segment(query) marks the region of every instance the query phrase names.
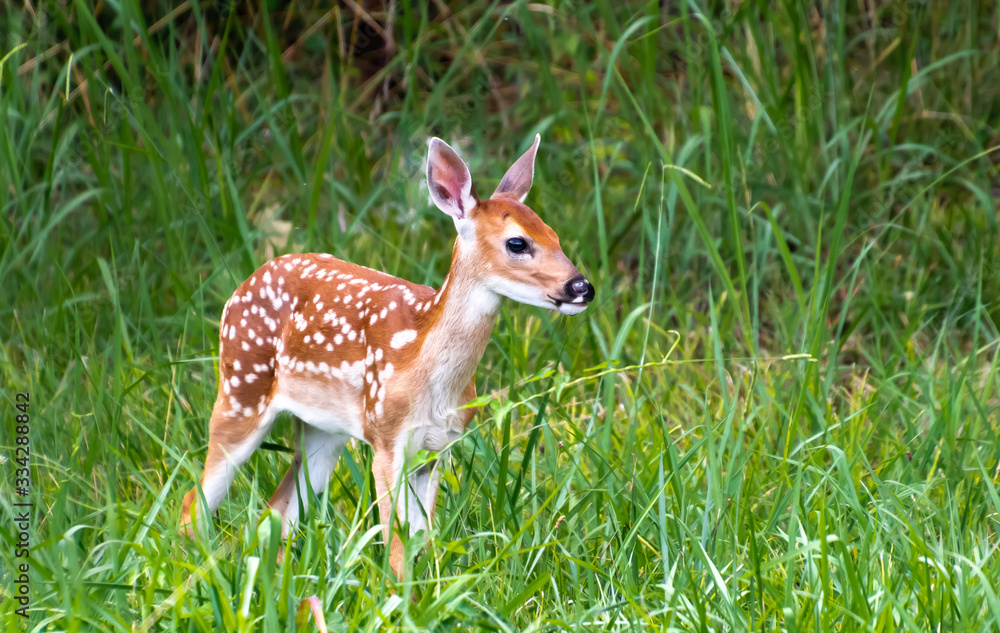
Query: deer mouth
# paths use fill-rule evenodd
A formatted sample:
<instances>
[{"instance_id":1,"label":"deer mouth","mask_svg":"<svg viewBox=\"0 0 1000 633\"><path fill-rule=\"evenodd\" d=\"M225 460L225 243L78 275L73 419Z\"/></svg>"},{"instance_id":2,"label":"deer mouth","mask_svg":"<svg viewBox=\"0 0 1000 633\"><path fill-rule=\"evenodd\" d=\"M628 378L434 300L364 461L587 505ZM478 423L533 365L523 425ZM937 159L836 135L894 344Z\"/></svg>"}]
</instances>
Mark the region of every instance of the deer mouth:
<instances>
[{"instance_id":1,"label":"deer mouth","mask_svg":"<svg viewBox=\"0 0 1000 633\"><path fill-rule=\"evenodd\" d=\"M573 316L582 312L586 309L588 303L583 296L579 296L572 301L567 301L558 299L550 295L547 297L555 309L564 314Z\"/></svg>"}]
</instances>

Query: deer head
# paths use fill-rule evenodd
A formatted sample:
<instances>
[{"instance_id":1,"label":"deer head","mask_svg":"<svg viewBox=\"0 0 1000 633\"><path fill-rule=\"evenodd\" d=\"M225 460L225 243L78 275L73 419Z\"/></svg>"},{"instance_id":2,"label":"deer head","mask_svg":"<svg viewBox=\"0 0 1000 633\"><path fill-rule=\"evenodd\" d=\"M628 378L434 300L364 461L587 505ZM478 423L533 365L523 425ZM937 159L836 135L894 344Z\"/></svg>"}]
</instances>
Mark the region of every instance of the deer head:
<instances>
[{"instance_id":1,"label":"deer head","mask_svg":"<svg viewBox=\"0 0 1000 633\"><path fill-rule=\"evenodd\" d=\"M450 146L438 138L430 139L427 166L427 181L432 201L442 211L452 217L459 235L453 267L458 264L487 291L530 305L556 309L570 316L582 312L594 297L593 287L561 250L558 237L524 201L532 185L535 157L541 139L537 134L531 148L510 167L489 199L479 201L467 165Z\"/></svg>"}]
</instances>

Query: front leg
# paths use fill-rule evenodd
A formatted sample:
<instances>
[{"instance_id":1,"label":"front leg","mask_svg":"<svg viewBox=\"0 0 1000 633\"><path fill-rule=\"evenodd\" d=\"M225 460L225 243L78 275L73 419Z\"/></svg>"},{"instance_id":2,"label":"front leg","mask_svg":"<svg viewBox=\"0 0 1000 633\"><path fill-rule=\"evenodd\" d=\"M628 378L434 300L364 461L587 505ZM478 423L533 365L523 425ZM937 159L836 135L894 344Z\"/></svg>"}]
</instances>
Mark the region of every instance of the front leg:
<instances>
[{"instance_id":1,"label":"front leg","mask_svg":"<svg viewBox=\"0 0 1000 633\"><path fill-rule=\"evenodd\" d=\"M402 453L385 447L375 449L373 459L373 474L375 481L378 507L383 529L383 536L390 549L390 567L398 580L403 581L403 545L394 527L395 519L402 523L406 515L400 512L398 489L402 470ZM396 508L395 517L392 511Z\"/></svg>"},{"instance_id":2,"label":"front leg","mask_svg":"<svg viewBox=\"0 0 1000 633\"><path fill-rule=\"evenodd\" d=\"M448 444L455 439L456 430L435 429L434 425L416 425L408 431L401 431L394 440L378 445L374 445L373 472L384 539L390 549L390 566L398 579L403 580L403 545L392 525L398 521L399 526L409 523L409 533L412 537L417 531L429 529L432 524L440 478L441 462L446 461ZM406 485L401 487L405 493L401 499L398 493L406 459L422 447L442 452L440 458L423 466L407 477ZM465 429L476 413L476 407L456 410L458 429ZM461 402L469 402L476 397L475 381L473 377L462 391Z\"/></svg>"},{"instance_id":3,"label":"front leg","mask_svg":"<svg viewBox=\"0 0 1000 633\"><path fill-rule=\"evenodd\" d=\"M399 485L402 479L404 450L382 450L375 451L373 462L373 471L384 538L390 549L390 566L398 579L403 580L404 549L397 530L392 529L395 523L399 528L408 523L410 536L421 530L428 530L432 522L440 476L439 459L424 465L408 476L404 486Z\"/></svg>"},{"instance_id":4,"label":"front leg","mask_svg":"<svg viewBox=\"0 0 1000 633\"><path fill-rule=\"evenodd\" d=\"M440 477L440 465L442 461L446 461L444 453L441 458L432 461L422 466L410 475L408 479L408 488L407 513L410 529L410 537L420 530L428 530L432 525L437 493Z\"/></svg>"}]
</instances>

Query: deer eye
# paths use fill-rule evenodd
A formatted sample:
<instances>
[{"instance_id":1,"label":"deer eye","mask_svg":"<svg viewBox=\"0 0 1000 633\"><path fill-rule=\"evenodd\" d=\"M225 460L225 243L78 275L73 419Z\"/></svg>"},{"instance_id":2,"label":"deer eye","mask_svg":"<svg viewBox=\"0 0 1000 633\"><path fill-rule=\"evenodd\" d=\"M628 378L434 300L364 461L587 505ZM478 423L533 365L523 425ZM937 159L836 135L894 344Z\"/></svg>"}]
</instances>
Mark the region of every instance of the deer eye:
<instances>
[{"instance_id":1,"label":"deer eye","mask_svg":"<svg viewBox=\"0 0 1000 633\"><path fill-rule=\"evenodd\" d=\"M527 249L528 245L526 239L519 237L508 238L506 244L507 248L511 253L518 254L524 253Z\"/></svg>"}]
</instances>

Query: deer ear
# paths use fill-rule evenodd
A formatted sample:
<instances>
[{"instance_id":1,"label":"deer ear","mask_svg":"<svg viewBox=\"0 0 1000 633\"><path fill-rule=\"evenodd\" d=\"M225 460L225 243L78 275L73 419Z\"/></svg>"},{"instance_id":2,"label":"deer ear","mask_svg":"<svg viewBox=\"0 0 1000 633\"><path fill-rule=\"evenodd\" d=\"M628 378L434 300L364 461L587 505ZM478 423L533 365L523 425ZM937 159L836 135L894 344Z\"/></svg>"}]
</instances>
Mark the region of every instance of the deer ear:
<instances>
[{"instance_id":1,"label":"deer ear","mask_svg":"<svg viewBox=\"0 0 1000 633\"><path fill-rule=\"evenodd\" d=\"M464 219L471 209L478 204L468 167L455 151L441 139L434 137L429 142L427 165L427 182L432 201L440 210L458 220Z\"/></svg>"},{"instance_id":2,"label":"deer ear","mask_svg":"<svg viewBox=\"0 0 1000 633\"><path fill-rule=\"evenodd\" d=\"M521 202L525 199L532 185L535 157L540 141L540 135L536 134L535 139L531 147L509 168L491 197L493 199L504 197L514 199Z\"/></svg>"}]
</instances>

